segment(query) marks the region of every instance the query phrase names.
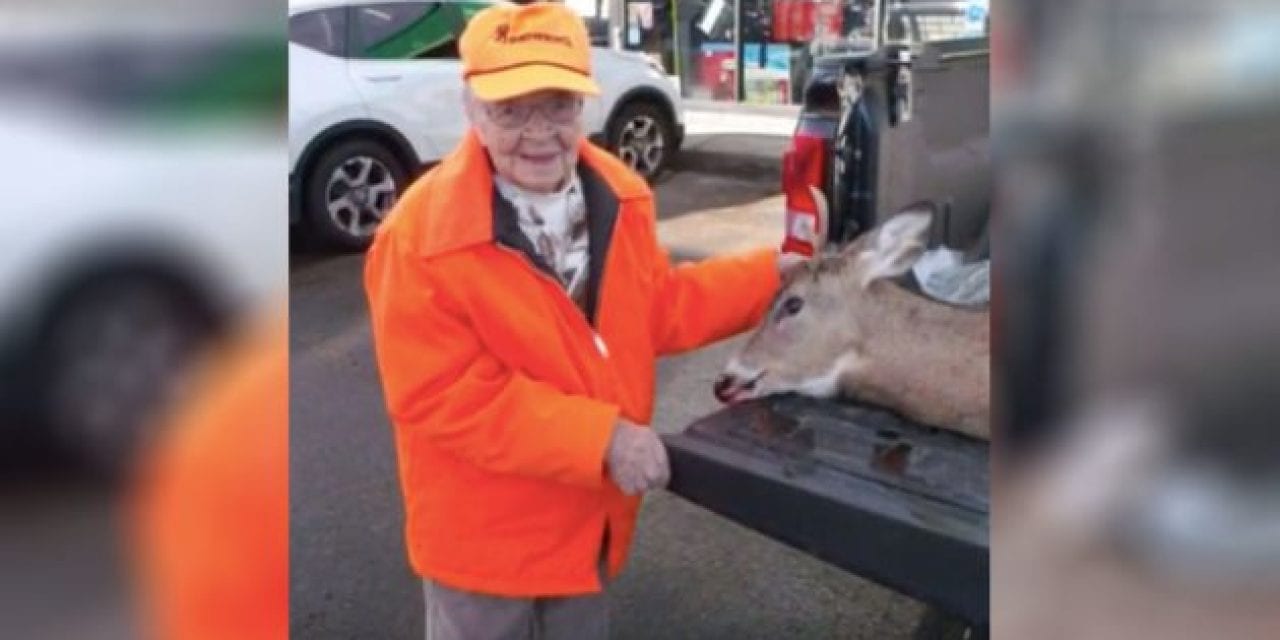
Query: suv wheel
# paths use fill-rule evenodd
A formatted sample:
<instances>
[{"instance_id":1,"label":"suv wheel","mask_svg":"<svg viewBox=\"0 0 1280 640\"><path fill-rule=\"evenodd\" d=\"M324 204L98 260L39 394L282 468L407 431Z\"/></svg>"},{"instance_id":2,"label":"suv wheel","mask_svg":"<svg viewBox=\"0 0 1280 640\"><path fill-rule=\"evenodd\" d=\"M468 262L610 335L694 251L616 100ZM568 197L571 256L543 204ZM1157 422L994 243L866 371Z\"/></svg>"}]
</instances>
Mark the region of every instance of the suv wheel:
<instances>
[{"instance_id":1,"label":"suv wheel","mask_svg":"<svg viewBox=\"0 0 1280 640\"><path fill-rule=\"evenodd\" d=\"M107 277L75 288L53 309L37 344L33 366L37 419L56 446L97 472L113 476L125 470L148 433L149 422L178 392L189 363L217 329L214 316L180 287L162 278L132 274Z\"/></svg>"},{"instance_id":2,"label":"suv wheel","mask_svg":"<svg viewBox=\"0 0 1280 640\"><path fill-rule=\"evenodd\" d=\"M608 146L615 154L640 175L650 181L656 179L668 163L675 148L675 126L670 116L656 104L645 100L627 103L614 117L607 128Z\"/></svg>"},{"instance_id":3,"label":"suv wheel","mask_svg":"<svg viewBox=\"0 0 1280 640\"><path fill-rule=\"evenodd\" d=\"M368 246L377 227L390 210L406 182L406 171L399 159L383 145L370 140L347 140L325 151L313 165L304 182L304 215L309 232L324 244L347 250L362 250Z\"/></svg>"}]
</instances>

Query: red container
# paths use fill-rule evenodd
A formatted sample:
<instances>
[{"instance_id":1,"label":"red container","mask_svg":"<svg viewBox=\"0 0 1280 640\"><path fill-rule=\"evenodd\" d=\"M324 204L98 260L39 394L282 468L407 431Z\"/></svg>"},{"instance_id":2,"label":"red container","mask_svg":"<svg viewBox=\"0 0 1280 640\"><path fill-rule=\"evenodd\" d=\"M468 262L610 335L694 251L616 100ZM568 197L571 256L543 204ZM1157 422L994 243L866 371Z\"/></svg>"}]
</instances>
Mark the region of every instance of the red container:
<instances>
[{"instance_id":1,"label":"red container","mask_svg":"<svg viewBox=\"0 0 1280 640\"><path fill-rule=\"evenodd\" d=\"M775 27L775 39L780 41L801 42L812 40L816 35L816 27L820 22L825 28L824 32L827 37L839 37L843 24L843 15L838 5L830 2L821 2L810 0L786 0L775 3L774 16Z\"/></svg>"},{"instance_id":2,"label":"red container","mask_svg":"<svg viewBox=\"0 0 1280 640\"><path fill-rule=\"evenodd\" d=\"M820 132L807 130L803 123L793 137L783 157L782 185L785 196L785 233L781 251L811 256L815 253L817 239L828 232L823 225L830 222L821 220L810 186L821 189L826 175L827 140Z\"/></svg>"},{"instance_id":3,"label":"red container","mask_svg":"<svg viewBox=\"0 0 1280 640\"><path fill-rule=\"evenodd\" d=\"M772 41L777 42L790 42L793 40L791 32L791 14L793 5L796 4L795 0L775 0L772 11L772 21L771 25Z\"/></svg>"},{"instance_id":4,"label":"red container","mask_svg":"<svg viewBox=\"0 0 1280 640\"><path fill-rule=\"evenodd\" d=\"M820 3L818 13L820 17L814 23L821 23L825 25L825 33L827 37L838 37L842 34L843 18L843 13L838 5L829 3Z\"/></svg>"}]
</instances>

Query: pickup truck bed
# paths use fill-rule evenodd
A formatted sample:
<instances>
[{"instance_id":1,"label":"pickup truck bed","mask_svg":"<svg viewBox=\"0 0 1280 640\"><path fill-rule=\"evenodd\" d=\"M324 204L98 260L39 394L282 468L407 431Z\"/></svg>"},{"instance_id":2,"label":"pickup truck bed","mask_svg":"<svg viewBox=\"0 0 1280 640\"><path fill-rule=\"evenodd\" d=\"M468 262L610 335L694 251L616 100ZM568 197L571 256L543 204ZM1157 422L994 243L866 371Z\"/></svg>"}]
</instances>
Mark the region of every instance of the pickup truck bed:
<instances>
[{"instance_id":1,"label":"pickup truck bed","mask_svg":"<svg viewBox=\"0 0 1280 640\"><path fill-rule=\"evenodd\" d=\"M956 434L915 424L888 412L864 406L785 395L733 405L693 423L683 433L664 436L673 469L669 490L714 512L856 574L896 590L981 628L987 625L989 594L989 533L988 443Z\"/></svg>"}]
</instances>

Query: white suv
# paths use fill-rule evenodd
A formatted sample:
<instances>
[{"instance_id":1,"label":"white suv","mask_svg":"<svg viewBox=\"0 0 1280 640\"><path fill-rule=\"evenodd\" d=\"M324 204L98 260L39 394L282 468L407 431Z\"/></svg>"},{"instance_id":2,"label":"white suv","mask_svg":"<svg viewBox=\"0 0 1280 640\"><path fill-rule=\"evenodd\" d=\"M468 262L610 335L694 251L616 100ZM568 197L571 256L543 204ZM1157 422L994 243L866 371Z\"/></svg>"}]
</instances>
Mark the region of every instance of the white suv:
<instances>
[{"instance_id":1,"label":"white suv","mask_svg":"<svg viewBox=\"0 0 1280 640\"><path fill-rule=\"evenodd\" d=\"M291 222L300 222L318 241L349 249L363 248L398 194L423 168L441 160L461 139L467 126L462 107L462 82L457 40L470 16L492 3L488 0L405 1L367 0L291 0L289 22L289 114ZM683 113L677 89L646 57L596 46L592 51L593 72L603 94L587 101L583 117L592 140L614 151L640 174L652 179L666 166L683 141Z\"/></svg>"},{"instance_id":2,"label":"white suv","mask_svg":"<svg viewBox=\"0 0 1280 640\"><path fill-rule=\"evenodd\" d=\"M156 409L175 396L189 360L237 318L288 294L287 228L272 217L286 206L279 123L284 114L284 46L268 28L185 24L158 16L143 28L130 19L76 23L71 19L20 18L8 23L0 12L0 138L9 152L0 159L0 171L10 177L0 215L0 454L27 449L13 444L53 445L99 471L125 470Z\"/></svg>"}]
</instances>

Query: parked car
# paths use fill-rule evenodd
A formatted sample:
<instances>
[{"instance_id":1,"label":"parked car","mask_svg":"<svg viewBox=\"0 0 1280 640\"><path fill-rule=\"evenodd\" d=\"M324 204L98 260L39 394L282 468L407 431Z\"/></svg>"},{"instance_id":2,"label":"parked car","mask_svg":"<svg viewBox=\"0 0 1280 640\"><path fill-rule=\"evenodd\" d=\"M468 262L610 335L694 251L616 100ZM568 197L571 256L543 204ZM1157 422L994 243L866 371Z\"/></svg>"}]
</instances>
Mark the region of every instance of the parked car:
<instances>
[{"instance_id":1,"label":"parked car","mask_svg":"<svg viewBox=\"0 0 1280 640\"><path fill-rule=\"evenodd\" d=\"M463 86L457 40L470 17L491 3L486 0L404 1L366 0L291 0L289 22L290 219L327 244L348 249L364 248L399 193L424 168L440 160L460 142L468 125L461 105ZM593 74L603 93L586 101L583 117L591 139L612 150L644 177L654 179L668 164L683 142L684 118L678 91L655 64L640 55L596 46L592 50Z\"/></svg>"},{"instance_id":2,"label":"parked car","mask_svg":"<svg viewBox=\"0 0 1280 640\"><path fill-rule=\"evenodd\" d=\"M188 361L241 313L256 310L287 291L287 230L277 215L286 206L279 125L284 114L284 46L270 32L250 33L151 24L149 29L115 28L95 21L86 32L61 25L9 35L0 50L0 136L9 151L0 166L12 179L0 219L0 414L0 438L54 446L98 471L114 472L125 468L153 414L180 385Z\"/></svg>"},{"instance_id":3,"label":"parked car","mask_svg":"<svg viewBox=\"0 0 1280 640\"><path fill-rule=\"evenodd\" d=\"M719 514L826 561L924 602L930 608L914 632L917 638L983 638L989 634L989 443L932 425L918 424L874 406L781 395L735 404L696 421L679 434L664 436L672 466L670 490ZM986 16L969 2L883 2L874 15L884 15L880 30L834 54L817 58L792 143L784 158L783 181L786 203L786 249L813 252L819 216L811 187L818 187L828 200L832 243L847 242L913 202L930 200L938 209L930 242L966 251L972 257L985 256L991 180L988 134L988 45Z\"/></svg>"}]
</instances>

